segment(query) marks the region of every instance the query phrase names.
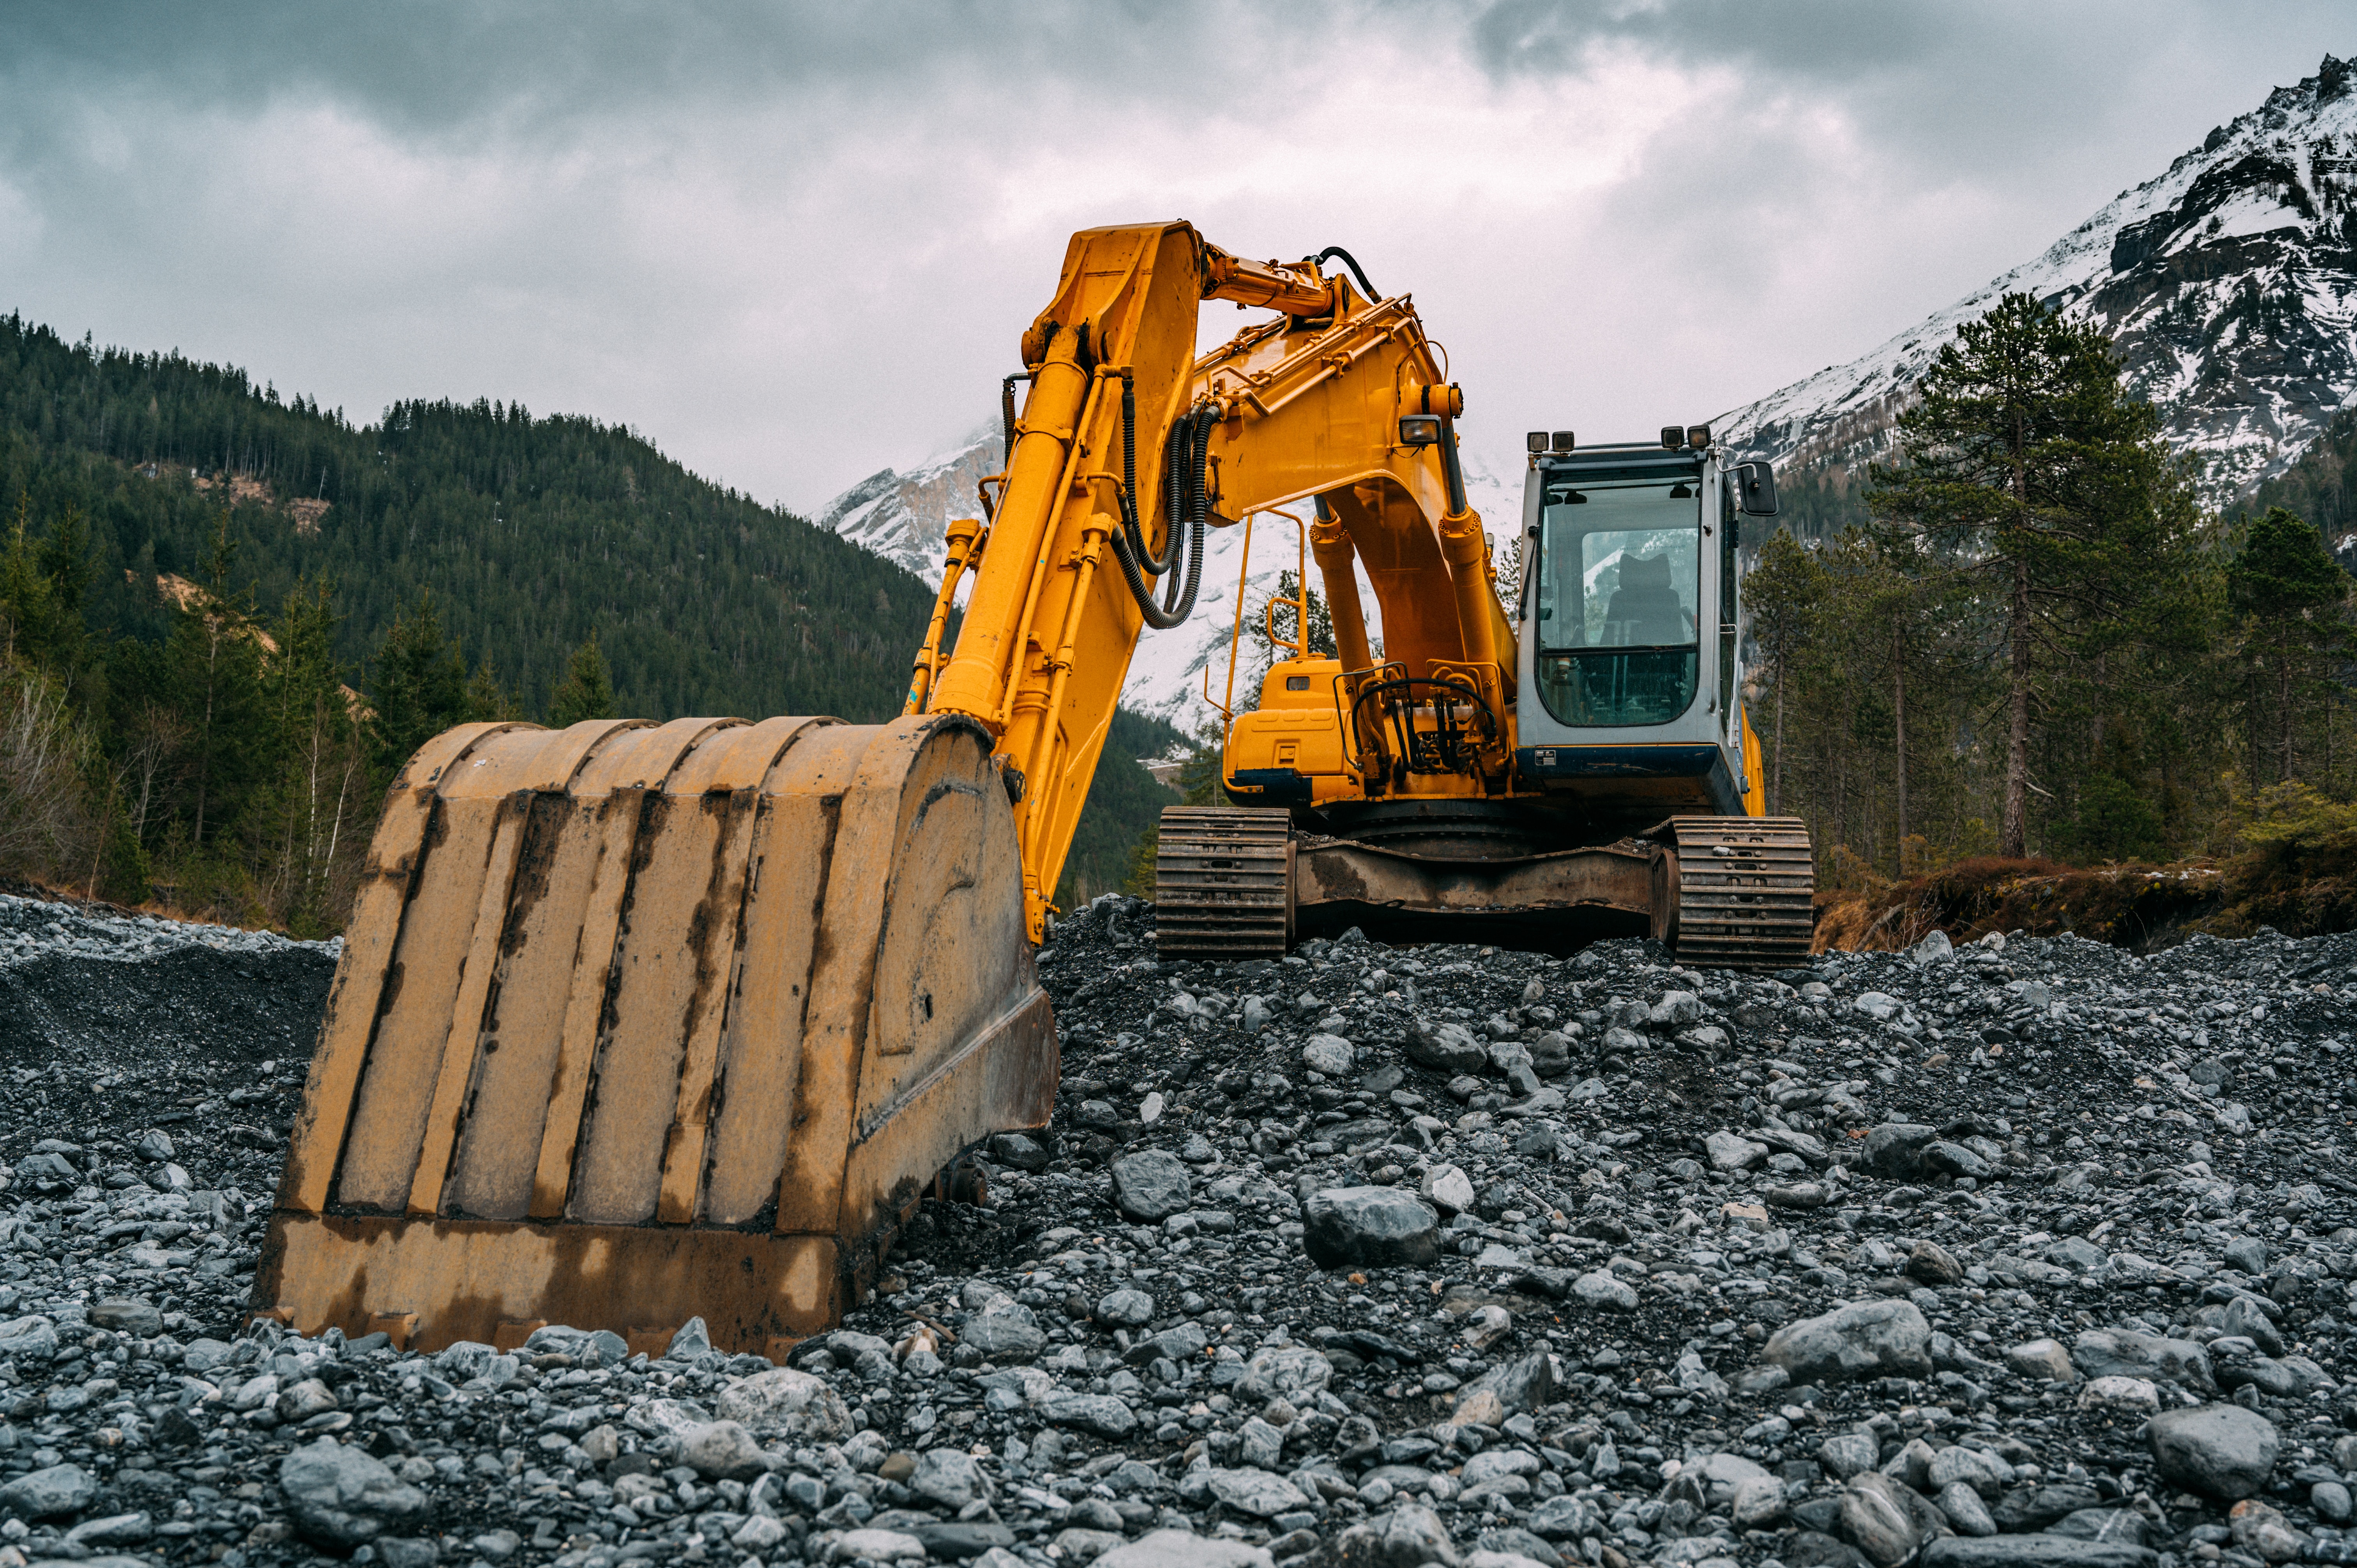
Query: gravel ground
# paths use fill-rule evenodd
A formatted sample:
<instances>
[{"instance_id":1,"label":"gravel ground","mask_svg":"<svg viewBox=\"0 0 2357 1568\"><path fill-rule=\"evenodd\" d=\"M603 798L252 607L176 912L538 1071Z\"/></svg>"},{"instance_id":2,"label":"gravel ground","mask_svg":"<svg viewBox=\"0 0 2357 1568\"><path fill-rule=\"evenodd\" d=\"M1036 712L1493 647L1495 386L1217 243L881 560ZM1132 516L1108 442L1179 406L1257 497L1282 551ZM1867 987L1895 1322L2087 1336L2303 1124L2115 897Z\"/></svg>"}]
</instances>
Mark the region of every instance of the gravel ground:
<instances>
[{"instance_id":1,"label":"gravel ground","mask_svg":"<svg viewBox=\"0 0 2357 1568\"><path fill-rule=\"evenodd\" d=\"M432 1357L242 1327L239 1309L333 949L0 901L0 1563L119 1557L245 1567L331 1554L408 1568L432 1563L971 1562L1182 1568L1699 1564L1706 1568L2160 1568L2357 1559L2352 1036L2357 939L2197 940L2148 959L2071 939L1828 959L1773 979L1680 972L1649 943L1612 943L1564 961L1485 949L1312 943L1281 963L1157 964L1149 906L1108 897L1061 927L1041 960L1066 1040L1055 1125L982 1150L987 1204L926 1206L876 1299L779 1368L683 1340L651 1362L607 1337L548 1328L516 1356L463 1345Z\"/></svg>"}]
</instances>

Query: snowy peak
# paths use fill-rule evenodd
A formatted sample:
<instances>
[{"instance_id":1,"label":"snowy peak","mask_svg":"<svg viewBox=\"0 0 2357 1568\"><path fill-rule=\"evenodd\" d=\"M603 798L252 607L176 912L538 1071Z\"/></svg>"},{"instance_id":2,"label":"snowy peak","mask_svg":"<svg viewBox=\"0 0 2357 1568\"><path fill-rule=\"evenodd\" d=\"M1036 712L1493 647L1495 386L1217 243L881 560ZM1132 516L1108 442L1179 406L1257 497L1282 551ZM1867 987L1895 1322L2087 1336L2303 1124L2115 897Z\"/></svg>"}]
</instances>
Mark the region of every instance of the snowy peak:
<instances>
[{"instance_id":1,"label":"snowy peak","mask_svg":"<svg viewBox=\"0 0 2357 1568\"><path fill-rule=\"evenodd\" d=\"M2217 129L2158 176L2120 195L2037 257L1852 362L1824 370L1721 417L1717 424L1738 443L1788 465L1853 467L1889 452L1893 421L1940 347L2007 293L2028 292L2104 328L2116 342L2126 384L2158 406L2170 444L2200 458L2206 499L2222 504L2287 467L2337 411L2357 400L2357 84L2351 63L2327 57L2317 75L2273 92L2262 106Z\"/></svg>"},{"instance_id":2,"label":"snowy peak","mask_svg":"<svg viewBox=\"0 0 2357 1568\"><path fill-rule=\"evenodd\" d=\"M888 468L867 478L831 499L817 519L818 524L895 563L937 586L942 571L947 523L955 517L979 517L978 482L1003 467L1003 437L994 423L987 432L902 472Z\"/></svg>"}]
</instances>

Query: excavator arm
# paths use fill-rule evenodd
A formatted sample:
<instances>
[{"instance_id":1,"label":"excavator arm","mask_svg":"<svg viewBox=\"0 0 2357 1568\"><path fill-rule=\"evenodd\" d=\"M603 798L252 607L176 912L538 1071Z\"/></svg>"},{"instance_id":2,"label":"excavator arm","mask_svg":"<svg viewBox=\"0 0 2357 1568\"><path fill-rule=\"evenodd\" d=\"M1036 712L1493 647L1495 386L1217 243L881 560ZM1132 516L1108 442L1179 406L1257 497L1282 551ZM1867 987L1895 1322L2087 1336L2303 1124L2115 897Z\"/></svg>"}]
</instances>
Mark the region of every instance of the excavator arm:
<instances>
[{"instance_id":1,"label":"excavator arm","mask_svg":"<svg viewBox=\"0 0 2357 1568\"><path fill-rule=\"evenodd\" d=\"M898 1226L947 1165L992 1133L1047 1122L1058 1077L1053 1020L1031 959L1135 646L1144 630L1184 620L1200 587L1204 530L1304 494L1321 498L1318 553L1340 607L1354 550L1372 573L1394 659L1511 671L1511 641L1453 463L1455 398L1405 298L1377 301L1319 265L1235 258L1174 221L1076 234L1053 297L1021 338L1028 389L986 517L952 524L943 584L903 715L880 725L805 717L466 725L428 741L396 779L371 850L256 1276L253 1308L312 1335L330 1326L431 1349L467 1338L514 1348L545 1323L608 1330L657 1351L693 1316L720 1348L768 1353L829 1325L870 1286ZM1280 313L1197 361L1196 315L1214 297ZM954 649L941 644L961 576L975 576Z\"/></svg>"},{"instance_id":2,"label":"excavator arm","mask_svg":"<svg viewBox=\"0 0 2357 1568\"><path fill-rule=\"evenodd\" d=\"M920 655L909 711L971 716L996 737L995 758L1016 806L1028 934L1038 941L1135 646L1147 628L1184 620L1200 584L1203 530L1310 496L1322 511L1313 537L1350 669L1372 663L1352 565L1363 560L1381 606L1390 655L1423 679L1435 662L1481 671L1493 712L1507 711L1514 633L1496 597L1480 519L1465 501L1450 424L1462 405L1407 298L1370 299L1344 272L1322 273L1323 258L1289 264L1244 261L1203 242L1188 224L1171 223L1082 231L1071 239L1056 295L1021 339L1029 392L1013 432L1004 482L975 566L976 523L953 524L934 632ZM1200 306L1215 298L1280 312L1199 360L1192 353ZM937 639L960 574L976 574L955 650L942 657Z\"/></svg>"}]
</instances>

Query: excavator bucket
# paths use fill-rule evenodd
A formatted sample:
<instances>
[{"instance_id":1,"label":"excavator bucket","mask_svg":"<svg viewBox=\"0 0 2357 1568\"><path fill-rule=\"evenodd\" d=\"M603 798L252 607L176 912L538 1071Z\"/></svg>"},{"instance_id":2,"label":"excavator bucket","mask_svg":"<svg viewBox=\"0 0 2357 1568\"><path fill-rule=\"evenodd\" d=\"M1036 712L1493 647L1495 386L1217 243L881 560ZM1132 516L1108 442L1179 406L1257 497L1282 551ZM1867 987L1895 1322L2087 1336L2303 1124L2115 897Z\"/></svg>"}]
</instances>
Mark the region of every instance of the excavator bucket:
<instances>
[{"instance_id":1,"label":"excavator bucket","mask_svg":"<svg viewBox=\"0 0 2357 1568\"><path fill-rule=\"evenodd\" d=\"M254 1308L311 1335L332 1326L430 1350L464 1338L511 1348L544 1322L613 1331L659 1354L678 1326L701 1316L716 1348L766 1354L830 1325L867 1288L896 1229L942 1167L989 1133L1047 1122L1057 1079L1053 1020L1027 943L1016 822L984 728L958 716L915 716L872 727L818 718L587 722L561 731L475 724L437 736L414 757L392 789L352 915L254 1287Z\"/></svg>"}]
</instances>

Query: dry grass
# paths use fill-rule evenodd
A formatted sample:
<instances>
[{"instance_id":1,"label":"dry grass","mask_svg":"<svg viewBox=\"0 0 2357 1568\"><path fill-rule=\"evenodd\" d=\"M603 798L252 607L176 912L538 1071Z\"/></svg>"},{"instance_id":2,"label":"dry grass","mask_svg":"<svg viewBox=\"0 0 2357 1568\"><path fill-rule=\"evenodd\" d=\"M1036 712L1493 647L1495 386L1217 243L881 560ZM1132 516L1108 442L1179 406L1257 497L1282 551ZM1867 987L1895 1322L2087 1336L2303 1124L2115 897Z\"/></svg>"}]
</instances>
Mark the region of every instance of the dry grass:
<instances>
[{"instance_id":1,"label":"dry grass","mask_svg":"<svg viewBox=\"0 0 2357 1568\"><path fill-rule=\"evenodd\" d=\"M2223 875L2205 863L2160 865L2129 864L2091 868L2070 867L2048 860L1981 857L1954 864L1922 876L1820 892L1814 950L1894 950L1910 947L1937 928L1960 945L1994 930L2050 936L2069 932L2124 948L2149 951L2216 916L2223 906Z\"/></svg>"}]
</instances>

